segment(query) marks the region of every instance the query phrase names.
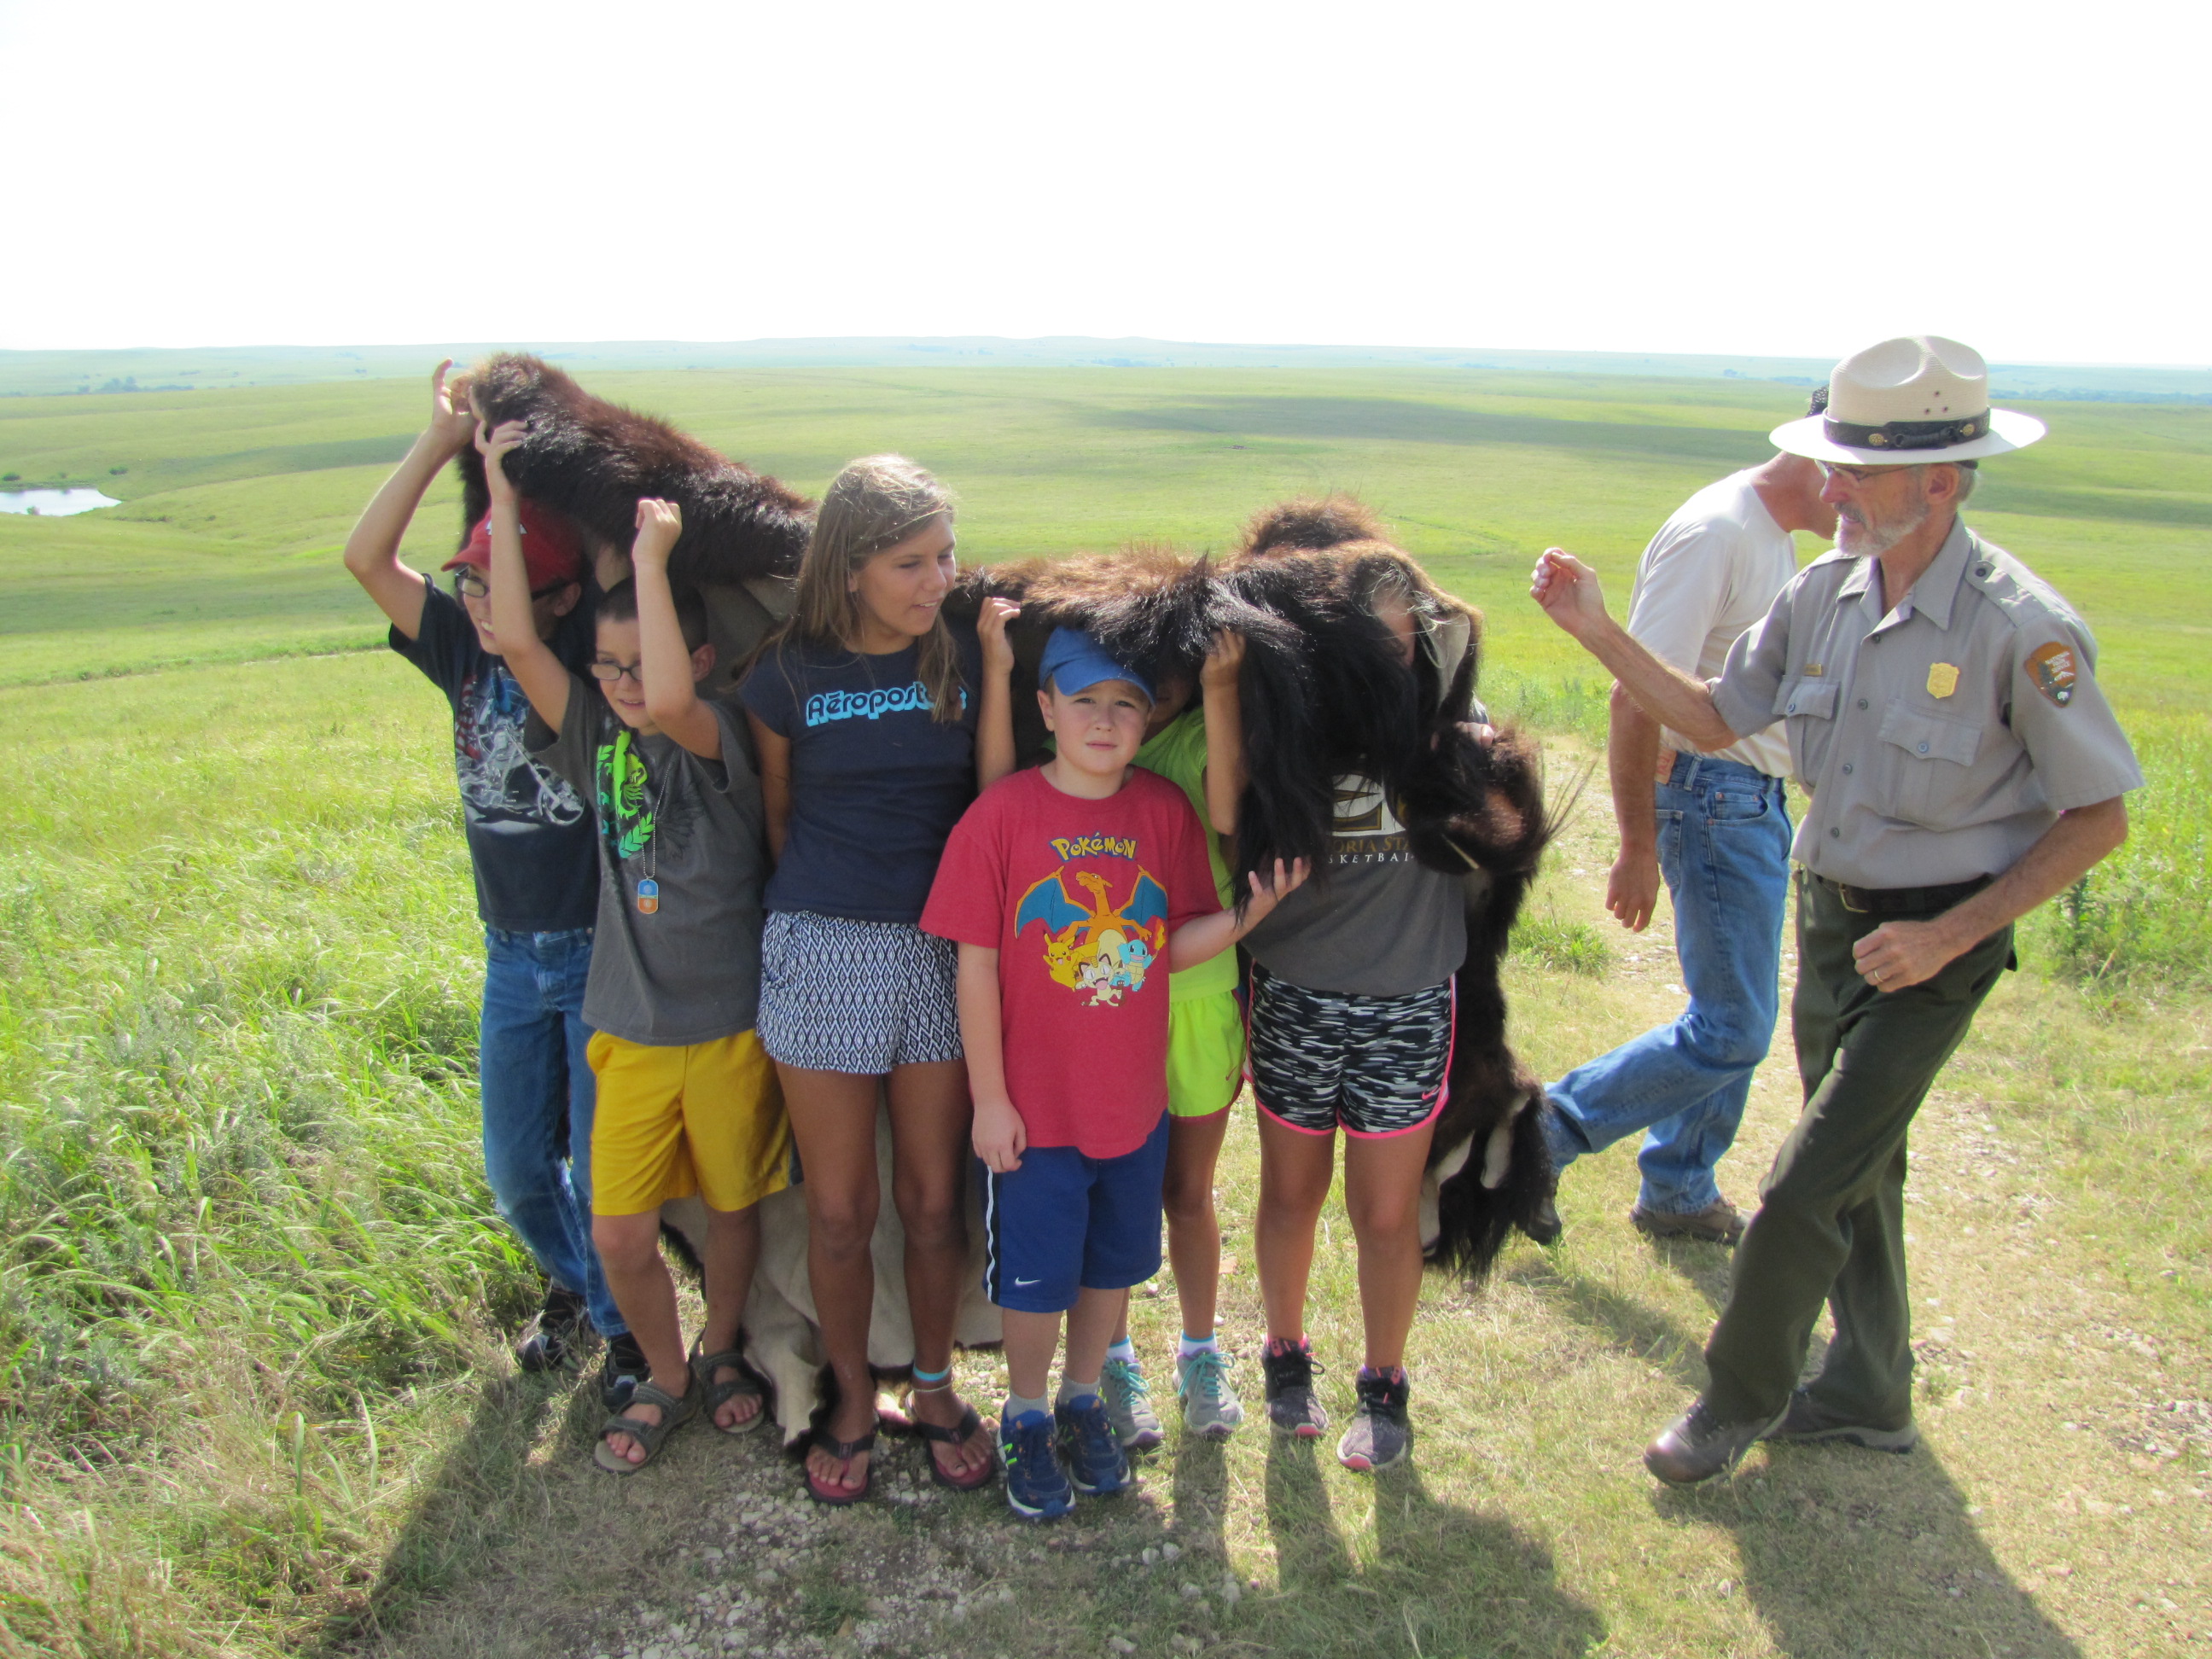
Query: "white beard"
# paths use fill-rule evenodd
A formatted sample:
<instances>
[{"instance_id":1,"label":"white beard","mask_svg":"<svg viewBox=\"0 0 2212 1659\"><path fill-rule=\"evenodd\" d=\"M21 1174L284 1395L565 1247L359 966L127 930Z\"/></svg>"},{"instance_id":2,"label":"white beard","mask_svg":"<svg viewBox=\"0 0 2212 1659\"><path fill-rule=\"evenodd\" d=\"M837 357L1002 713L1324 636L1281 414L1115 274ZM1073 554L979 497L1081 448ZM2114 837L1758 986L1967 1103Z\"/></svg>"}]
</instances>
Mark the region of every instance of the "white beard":
<instances>
[{"instance_id":1,"label":"white beard","mask_svg":"<svg viewBox=\"0 0 2212 1659\"><path fill-rule=\"evenodd\" d=\"M1881 520L1854 520L1844 509L1839 509L1836 544L1840 550L1853 556L1880 556L1921 528L1929 517L1930 507L1923 491L1919 499L1899 509L1893 516Z\"/></svg>"}]
</instances>

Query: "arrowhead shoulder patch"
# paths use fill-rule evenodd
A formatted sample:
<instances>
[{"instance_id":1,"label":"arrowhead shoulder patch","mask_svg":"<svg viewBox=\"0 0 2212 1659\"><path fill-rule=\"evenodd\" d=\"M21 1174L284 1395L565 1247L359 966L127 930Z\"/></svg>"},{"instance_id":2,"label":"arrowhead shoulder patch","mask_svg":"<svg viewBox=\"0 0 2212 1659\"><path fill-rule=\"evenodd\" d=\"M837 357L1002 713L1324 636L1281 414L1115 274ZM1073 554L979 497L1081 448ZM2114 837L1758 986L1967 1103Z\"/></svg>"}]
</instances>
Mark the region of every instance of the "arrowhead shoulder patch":
<instances>
[{"instance_id":1,"label":"arrowhead shoulder patch","mask_svg":"<svg viewBox=\"0 0 2212 1659\"><path fill-rule=\"evenodd\" d=\"M2027 659L2031 677L2037 690L2055 706L2064 708L2071 702L2078 677L2075 648L2066 642L2053 641L2039 647Z\"/></svg>"}]
</instances>

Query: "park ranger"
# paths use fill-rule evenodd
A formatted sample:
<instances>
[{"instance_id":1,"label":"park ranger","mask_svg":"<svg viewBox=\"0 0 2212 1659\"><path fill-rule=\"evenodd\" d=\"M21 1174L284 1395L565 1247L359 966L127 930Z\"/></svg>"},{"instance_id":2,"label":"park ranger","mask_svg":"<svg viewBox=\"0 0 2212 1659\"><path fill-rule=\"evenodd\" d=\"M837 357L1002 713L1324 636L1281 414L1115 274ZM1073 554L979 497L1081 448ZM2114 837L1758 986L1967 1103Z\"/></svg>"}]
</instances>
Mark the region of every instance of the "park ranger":
<instances>
[{"instance_id":1,"label":"park ranger","mask_svg":"<svg viewBox=\"0 0 2212 1659\"><path fill-rule=\"evenodd\" d=\"M1811 793L1794 842L1800 969L1792 1016L1805 1105L1766 1177L1709 1346L1707 1391L1646 1449L1645 1463L1662 1481L1686 1485L1727 1472L1756 1439L1838 1440L1901 1453L1915 1443L1902 1211L1910 1120L2011 956L2014 920L2071 885L2125 839L2124 793L2142 783L2133 754L2094 678L2095 641L2074 610L2024 566L1958 520L1982 459L2033 443L2045 430L2035 417L1989 407L1984 360L1958 342L1924 337L1881 342L1836 366L1826 411L1776 429L1777 447L1820 462L1838 520L1837 548L1797 574L1706 684L1668 667L1610 619L1591 569L1557 548L1538 562L1531 597L1604 665L1650 716L1709 752L1783 721L1795 776ZM1817 1376L1796 1386L1823 1302L1832 1309L1836 1333Z\"/></svg>"}]
</instances>

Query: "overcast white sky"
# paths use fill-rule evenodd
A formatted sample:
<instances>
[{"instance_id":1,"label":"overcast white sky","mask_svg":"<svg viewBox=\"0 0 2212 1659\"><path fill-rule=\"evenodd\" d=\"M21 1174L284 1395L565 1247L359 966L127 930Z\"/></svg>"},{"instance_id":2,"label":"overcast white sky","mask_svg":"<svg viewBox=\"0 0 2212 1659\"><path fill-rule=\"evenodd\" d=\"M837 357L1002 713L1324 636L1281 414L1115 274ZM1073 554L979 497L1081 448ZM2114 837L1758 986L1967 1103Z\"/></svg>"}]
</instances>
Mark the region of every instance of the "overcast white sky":
<instances>
[{"instance_id":1,"label":"overcast white sky","mask_svg":"<svg viewBox=\"0 0 2212 1659\"><path fill-rule=\"evenodd\" d=\"M2212 6L2119 1L1948 6L1257 0L750 3L158 3L0 0L8 231L0 267L0 348L969 334L1835 356L1894 332L1954 334L2002 361L2212 364L2203 76L2212 52Z\"/></svg>"}]
</instances>

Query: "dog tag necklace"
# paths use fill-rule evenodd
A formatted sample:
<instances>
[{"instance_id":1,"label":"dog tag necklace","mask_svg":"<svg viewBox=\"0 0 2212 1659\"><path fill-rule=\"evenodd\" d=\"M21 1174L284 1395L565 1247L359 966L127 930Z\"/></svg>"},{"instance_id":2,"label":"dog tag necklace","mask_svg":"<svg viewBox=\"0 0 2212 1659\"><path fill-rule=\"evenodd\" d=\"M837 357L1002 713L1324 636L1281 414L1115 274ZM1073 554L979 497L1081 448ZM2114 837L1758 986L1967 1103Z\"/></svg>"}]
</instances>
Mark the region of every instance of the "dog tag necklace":
<instances>
[{"instance_id":1,"label":"dog tag necklace","mask_svg":"<svg viewBox=\"0 0 2212 1659\"><path fill-rule=\"evenodd\" d=\"M669 779L675 769L675 757L672 750L668 771L656 783L648 806L648 821L651 826L646 849L647 872L635 887L635 908L641 915L656 915L660 904L657 875L660 810L665 797ZM638 752L642 761L641 747Z\"/></svg>"}]
</instances>

